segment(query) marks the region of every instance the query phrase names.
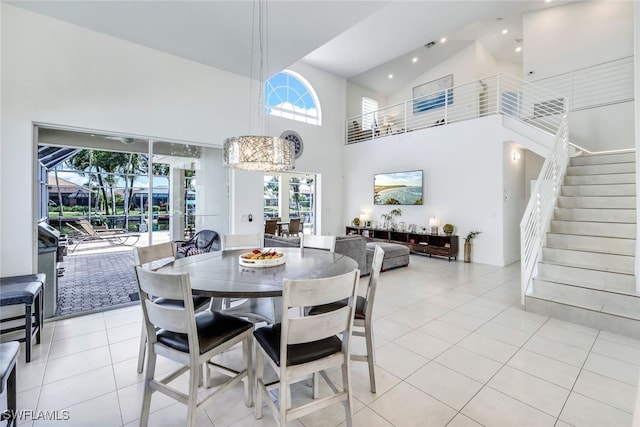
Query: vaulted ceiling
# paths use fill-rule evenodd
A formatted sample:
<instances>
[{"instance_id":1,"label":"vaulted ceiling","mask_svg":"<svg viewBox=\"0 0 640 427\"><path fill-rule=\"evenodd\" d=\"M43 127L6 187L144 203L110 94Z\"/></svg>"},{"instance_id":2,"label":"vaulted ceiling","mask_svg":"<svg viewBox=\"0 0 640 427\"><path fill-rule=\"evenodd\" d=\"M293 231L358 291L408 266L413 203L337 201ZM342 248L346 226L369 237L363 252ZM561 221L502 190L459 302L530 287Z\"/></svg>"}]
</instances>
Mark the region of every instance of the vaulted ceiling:
<instances>
[{"instance_id":1,"label":"vaulted ceiling","mask_svg":"<svg viewBox=\"0 0 640 427\"><path fill-rule=\"evenodd\" d=\"M268 62L264 76L269 76L299 61L304 62L383 93L390 93L402 83L414 78L476 40L480 41L500 62L521 63L520 54L514 50L519 45L526 49L526 41L516 41L522 38L522 15L526 12L567 3L567 1L420 1L398 0L393 1L325 0L273 0L264 3L264 55ZM257 3L249 0L223 1L125 1L107 0L37 1L23 0L6 3L132 42L238 74L257 77L258 44L251 41L257 39ZM430 49L424 46L431 41L436 42ZM440 44L442 36L448 40Z\"/></svg>"}]
</instances>

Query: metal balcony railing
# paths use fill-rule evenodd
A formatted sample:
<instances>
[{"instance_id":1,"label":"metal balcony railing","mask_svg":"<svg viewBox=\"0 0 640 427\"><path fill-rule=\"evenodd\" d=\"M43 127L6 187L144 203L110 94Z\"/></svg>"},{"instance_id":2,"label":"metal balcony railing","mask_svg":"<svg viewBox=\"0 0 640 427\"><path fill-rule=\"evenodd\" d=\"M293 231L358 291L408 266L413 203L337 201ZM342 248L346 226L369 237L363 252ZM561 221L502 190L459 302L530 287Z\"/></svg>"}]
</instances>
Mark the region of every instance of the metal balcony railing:
<instances>
[{"instance_id":1,"label":"metal balcony railing","mask_svg":"<svg viewBox=\"0 0 640 427\"><path fill-rule=\"evenodd\" d=\"M347 145L393 135L477 118L494 114L504 114L525 122L553 135L557 131L562 116L566 111L566 100L561 95L532 83L504 74L498 74L469 83L457 86L387 107L362 115L347 118L345 140ZM363 123L370 127L363 129Z\"/></svg>"}]
</instances>

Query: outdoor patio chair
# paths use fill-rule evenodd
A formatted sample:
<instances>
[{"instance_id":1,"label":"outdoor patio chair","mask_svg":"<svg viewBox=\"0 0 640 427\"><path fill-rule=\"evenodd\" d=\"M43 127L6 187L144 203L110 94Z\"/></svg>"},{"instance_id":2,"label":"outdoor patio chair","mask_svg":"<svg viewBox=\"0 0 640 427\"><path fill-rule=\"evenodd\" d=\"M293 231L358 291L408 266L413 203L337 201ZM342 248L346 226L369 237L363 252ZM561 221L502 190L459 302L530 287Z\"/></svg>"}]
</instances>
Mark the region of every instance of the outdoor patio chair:
<instances>
[{"instance_id":1,"label":"outdoor patio chair","mask_svg":"<svg viewBox=\"0 0 640 427\"><path fill-rule=\"evenodd\" d=\"M177 255L179 258L192 255L214 251L217 251L221 249L221 240L220 236L216 231L205 229L198 232L190 239L186 241L176 241L177 247Z\"/></svg>"},{"instance_id":2,"label":"outdoor patio chair","mask_svg":"<svg viewBox=\"0 0 640 427\"><path fill-rule=\"evenodd\" d=\"M277 224L279 220L275 218L273 219L266 219L265 224L265 231L264 229L265 234L276 234L277 230Z\"/></svg>"},{"instance_id":3,"label":"outdoor patio chair","mask_svg":"<svg viewBox=\"0 0 640 427\"><path fill-rule=\"evenodd\" d=\"M87 219L79 219L77 222L81 229L75 227L71 224L65 224L74 231L69 236L76 242L71 251L73 253L80 243L91 241L107 241L114 244L131 246L138 242L140 236L137 234L127 234L124 229L95 229Z\"/></svg>"},{"instance_id":4,"label":"outdoor patio chair","mask_svg":"<svg viewBox=\"0 0 640 427\"><path fill-rule=\"evenodd\" d=\"M291 236L298 236L299 234L301 222L301 218L291 218L289 223L284 225L285 226L282 231L282 235Z\"/></svg>"}]
</instances>

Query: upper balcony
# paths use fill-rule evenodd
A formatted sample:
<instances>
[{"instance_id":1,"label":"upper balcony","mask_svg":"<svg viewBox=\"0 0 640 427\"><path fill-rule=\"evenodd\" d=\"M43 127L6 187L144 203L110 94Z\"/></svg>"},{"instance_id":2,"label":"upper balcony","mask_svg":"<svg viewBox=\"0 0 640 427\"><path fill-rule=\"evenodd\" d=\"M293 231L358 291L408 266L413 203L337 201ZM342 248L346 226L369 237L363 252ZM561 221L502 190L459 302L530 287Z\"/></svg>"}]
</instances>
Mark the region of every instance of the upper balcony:
<instances>
[{"instance_id":1,"label":"upper balcony","mask_svg":"<svg viewBox=\"0 0 640 427\"><path fill-rule=\"evenodd\" d=\"M369 141L375 139L496 114L507 116L553 135L557 131L561 116L571 111L570 121L574 124L589 123L592 135L595 120L600 134L613 135L621 129L611 129L611 125L600 119L607 116L597 109L633 101L633 57L627 57L533 82L528 82L506 74L498 74L458 86L442 87L419 97L366 114L347 118L345 125L345 145ZM581 130L583 125L571 135L572 142L581 145L586 136Z\"/></svg>"}]
</instances>

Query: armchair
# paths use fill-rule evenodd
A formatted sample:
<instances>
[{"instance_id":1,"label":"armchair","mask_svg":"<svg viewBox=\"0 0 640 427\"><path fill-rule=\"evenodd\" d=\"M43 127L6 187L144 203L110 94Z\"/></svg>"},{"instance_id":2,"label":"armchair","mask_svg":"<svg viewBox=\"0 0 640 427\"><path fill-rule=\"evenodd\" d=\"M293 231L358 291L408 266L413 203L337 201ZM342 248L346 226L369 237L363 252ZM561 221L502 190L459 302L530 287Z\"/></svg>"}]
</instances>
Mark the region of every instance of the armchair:
<instances>
[{"instance_id":1,"label":"armchair","mask_svg":"<svg viewBox=\"0 0 640 427\"><path fill-rule=\"evenodd\" d=\"M213 251L217 251L221 249L221 240L220 235L215 231L206 229L198 232L190 239L186 241L176 241L177 247L177 254L178 258Z\"/></svg>"}]
</instances>

